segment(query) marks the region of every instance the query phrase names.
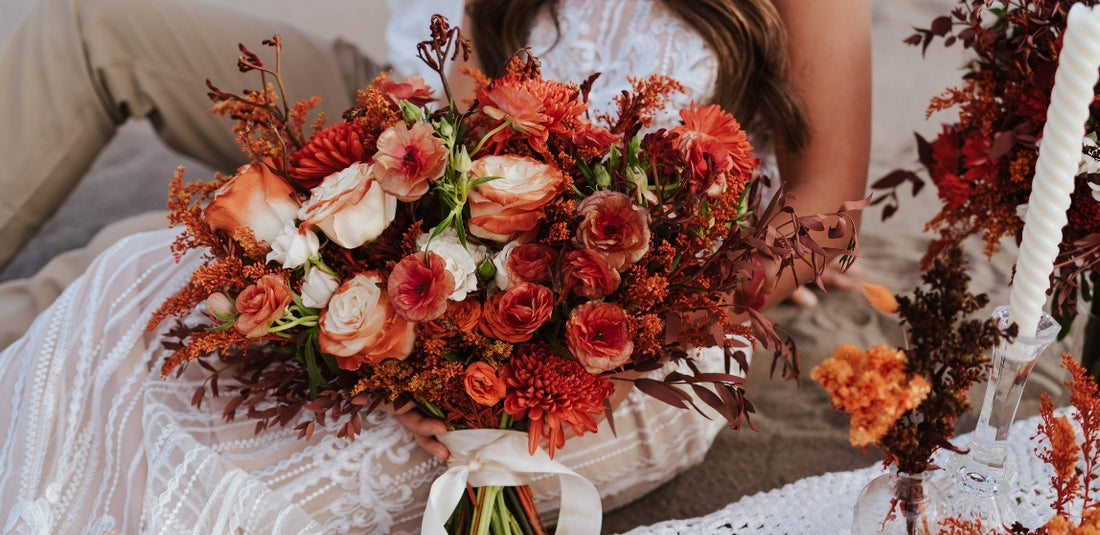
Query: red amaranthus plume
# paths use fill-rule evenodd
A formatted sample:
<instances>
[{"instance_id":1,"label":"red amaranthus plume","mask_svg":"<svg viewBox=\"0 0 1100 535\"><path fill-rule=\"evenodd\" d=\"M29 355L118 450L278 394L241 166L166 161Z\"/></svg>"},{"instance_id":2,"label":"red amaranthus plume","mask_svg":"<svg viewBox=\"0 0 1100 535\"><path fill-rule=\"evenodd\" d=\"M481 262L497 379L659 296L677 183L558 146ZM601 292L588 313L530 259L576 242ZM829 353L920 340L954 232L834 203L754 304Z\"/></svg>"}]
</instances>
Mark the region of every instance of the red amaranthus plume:
<instances>
[{"instance_id":1,"label":"red amaranthus plume","mask_svg":"<svg viewBox=\"0 0 1100 535\"><path fill-rule=\"evenodd\" d=\"M527 416L530 420L529 433L529 451L533 454L544 437L548 439L548 451L552 459L555 450L565 445L564 425L568 425L579 437L586 432L597 432L597 426L594 416L604 410L604 401L614 391L610 381L605 376L589 374L579 362L558 357L542 344L516 346L516 355L502 368L501 375L507 386L504 409L517 420Z\"/></svg>"},{"instance_id":2,"label":"red amaranthus plume","mask_svg":"<svg viewBox=\"0 0 1100 535\"><path fill-rule=\"evenodd\" d=\"M314 134L308 141L304 147L291 155L291 177L295 179L304 187L308 189L315 187L328 175L342 170L357 162L366 162L369 158L365 144L365 135L355 122L341 122L329 126Z\"/></svg>"}]
</instances>

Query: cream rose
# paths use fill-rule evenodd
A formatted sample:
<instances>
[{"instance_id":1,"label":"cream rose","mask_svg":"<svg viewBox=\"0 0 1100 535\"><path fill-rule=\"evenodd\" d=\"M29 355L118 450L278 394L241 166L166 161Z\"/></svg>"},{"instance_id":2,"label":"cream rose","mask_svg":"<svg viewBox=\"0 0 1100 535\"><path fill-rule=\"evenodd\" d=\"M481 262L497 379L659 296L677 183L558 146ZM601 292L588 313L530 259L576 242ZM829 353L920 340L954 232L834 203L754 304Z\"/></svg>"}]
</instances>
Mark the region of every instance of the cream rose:
<instances>
[{"instance_id":1,"label":"cream rose","mask_svg":"<svg viewBox=\"0 0 1100 535\"><path fill-rule=\"evenodd\" d=\"M356 163L343 170L326 177L319 186L311 190L311 195L298 212L303 225L317 227L332 240L344 248L354 249L378 237L393 220L396 214L397 199L385 193L373 177L371 167L363 163Z\"/></svg>"},{"instance_id":2,"label":"cream rose","mask_svg":"<svg viewBox=\"0 0 1100 535\"><path fill-rule=\"evenodd\" d=\"M377 271L358 274L347 280L337 289L320 315L318 342L324 352L334 355L341 369L355 370L366 364L374 364L388 358L404 359L412 352L415 340L414 324L402 318L397 314L380 285L385 282Z\"/></svg>"},{"instance_id":3,"label":"cream rose","mask_svg":"<svg viewBox=\"0 0 1100 535\"><path fill-rule=\"evenodd\" d=\"M326 306L340 283L339 279L332 275L318 268L310 267L304 279L301 289L302 304L308 307L321 309Z\"/></svg>"},{"instance_id":4,"label":"cream rose","mask_svg":"<svg viewBox=\"0 0 1100 535\"><path fill-rule=\"evenodd\" d=\"M566 176L558 169L530 158L508 155L495 155L480 158L473 162L469 175L474 179L485 177L500 177L482 184L470 191L468 198L471 216L468 222L471 233L478 237L500 243L508 242L518 234L534 229L545 216L542 208L553 199L566 186Z\"/></svg>"},{"instance_id":5,"label":"cream rose","mask_svg":"<svg viewBox=\"0 0 1100 535\"><path fill-rule=\"evenodd\" d=\"M449 227L436 237L429 239L434 229L418 237L417 244L420 251L433 251L445 260L445 269L451 273L455 282L455 289L448 299L455 301L461 301L465 299L468 293L476 290L478 285L477 273L478 265L489 255L485 246L467 241L467 247L463 247L458 238L457 231Z\"/></svg>"}]
</instances>

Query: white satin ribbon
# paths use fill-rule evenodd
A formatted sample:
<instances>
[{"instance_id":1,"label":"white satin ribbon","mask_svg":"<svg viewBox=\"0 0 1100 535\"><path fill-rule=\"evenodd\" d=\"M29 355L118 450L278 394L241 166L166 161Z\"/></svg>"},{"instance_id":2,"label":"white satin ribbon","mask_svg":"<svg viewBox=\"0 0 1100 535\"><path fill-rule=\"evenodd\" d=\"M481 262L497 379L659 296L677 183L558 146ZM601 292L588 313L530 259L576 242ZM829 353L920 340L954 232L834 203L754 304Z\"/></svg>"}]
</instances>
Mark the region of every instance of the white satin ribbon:
<instances>
[{"instance_id":1,"label":"white satin ribbon","mask_svg":"<svg viewBox=\"0 0 1100 535\"><path fill-rule=\"evenodd\" d=\"M561 487L561 504L556 531L557 535L599 534L602 521L602 509L599 494L592 483L559 462L552 460L544 450L540 449L529 455L527 434L521 432L491 429L454 430L437 437L450 451L449 468L432 483L422 523L422 535L446 535L444 525L466 490L467 483L474 487L491 486L516 486L529 484L539 474L557 474Z\"/></svg>"}]
</instances>

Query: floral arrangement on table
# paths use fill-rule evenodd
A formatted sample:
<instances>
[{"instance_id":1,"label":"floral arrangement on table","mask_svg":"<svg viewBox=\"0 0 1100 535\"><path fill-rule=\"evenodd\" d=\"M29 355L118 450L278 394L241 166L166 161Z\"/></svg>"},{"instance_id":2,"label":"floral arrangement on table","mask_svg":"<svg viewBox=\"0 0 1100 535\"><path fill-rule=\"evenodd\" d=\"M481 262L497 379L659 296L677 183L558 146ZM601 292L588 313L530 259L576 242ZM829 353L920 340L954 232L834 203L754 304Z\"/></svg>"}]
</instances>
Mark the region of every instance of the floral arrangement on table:
<instances>
[{"instance_id":1,"label":"floral arrangement on table","mask_svg":"<svg viewBox=\"0 0 1100 535\"><path fill-rule=\"evenodd\" d=\"M966 319L989 303L986 294L973 295L968 291L969 279L965 258L959 248L953 248L934 259L931 268L922 273L923 288L916 288L912 296L895 296L881 286L865 283L871 305L884 313L897 314L906 335L906 347L875 346L865 351L853 345L841 345L811 373L811 377L829 391L831 404L849 415L851 444L864 448L873 444L884 452L884 466L894 465L900 473L919 474L932 468L933 454L940 448L956 449L950 442L958 417L969 408L968 390L987 371L989 359L985 354L1004 336L1015 337L1015 326L1003 333L992 319Z\"/></svg>"},{"instance_id":2,"label":"floral arrangement on table","mask_svg":"<svg viewBox=\"0 0 1100 535\"><path fill-rule=\"evenodd\" d=\"M1040 394L1040 413L1041 421L1033 438L1042 438L1046 444L1035 450L1038 457L1052 467L1051 486L1055 496L1051 504L1054 515L1046 524L1034 530L1029 530L1018 523L1010 528L983 526L980 520L965 520L955 517L947 518L939 534L944 535L984 535L998 533L1049 535L1084 535L1100 532L1100 503L1093 495L1093 482L1097 479L1100 468L1100 392L1093 376L1070 355L1062 353L1062 367L1070 372L1070 378L1065 383L1069 390L1072 409L1069 414L1055 415L1054 403L1046 393ZM1076 505L1076 514L1070 509ZM1080 429L1080 440L1076 431Z\"/></svg>"},{"instance_id":3,"label":"floral arrangement on table","mask_svg":"<svg viewBox=\"0 0 1100 535\"><path fill-rule=\"evenodd\" d=\"M931 100L926 115L957 108L958 120L942 126L940 133L930 141L916 134L919 159L944 205L925 227L939 234L930 244L921 264L925 268L938 256L977 234L984 243L987 256L993 256L1004 238L1020 239L1024 222L1022 210L1028 202L1044 125L1070 6L1077 3L1096 4L1095 0L961 0L949 14L935 18L928 28L919 28L905 42L926 49L937 38L947 47L957 42L974 54L967 64L961 86L951 88ZM1096 146L1100 119L1100 98L1090 106L1076 183L1052 278L1053 315L1063 326L1063 332L1078 314L1078 295L1091 302L1100 268L1100 147ZM898 207L896 189L911 182L914 195L925 182L912 170L895 170L874 183L872 187L891 191L874 202L885 203L883 218L889 217Z\"/></svg>"},{"instance_id":4,"label":"floral arrangement on table","mask_svg":"<svg viewBox=\"0 0 1100 535\"><path fill-rule=\"evenodd\" d=\"M166 378L193 360L207 370L209 379L195 394L194 403L234 382L225 417L242 411L262 429L294 422L306 440L329 418L340 423L340 436L358 434L362 409L411 404L457 429L510 429L524 433L530 454L544 446L550 456L565 443L567 429L578 435L596 431L597 418L608 409L614 379L629 380L642 391L684 409L708 405L735 427L747 422L752 409L735 366L748 370L742 349L753 343L773 348L786 376L797 375L798 357L792 341L759 313L778 273L800 262L819 267L825 254L846 253L817 246L810 233L841 231L826 224L849 225L854 202L829 215L797 216L780 196L764 203L751 146L736 120L715 105L681 110L682 125L641 135L680 84L664 76L632 81L633 90L617 98L617 112L590 118L585 84L542 80L536 59L520 51L495 79L472 72L479 87L473 104L461 112L443 78L446 63L471 50L459 31L437 15L417 55L442 77L448 105L435 109L436 98L420 77L376 78L338 122L327 124L321 115L306 132L307 117L317 98L289 104L280 74L278 36L266 42L277 58L273 67L241 45L240 71L259 73L262 89L231 95L208 82L215 112L236 120L235 131L251 162L231 176L184 185L182 168L172 181L170 220L187 228L173 247L178 255L195 248L207 251L207 259L181 291L165 302L148 326L180 316L164 345L173 351L161 370ZM483 516L538 528L529 491L511 488L471 490L472 508L454 515L450 529L460 532ZM723 347L726 373L700 371L691 347ZM647 377L671 360L686 365L659 377ZM194 311L205 309L205 320L194 322Z\"/></svg>"}]
</instances>

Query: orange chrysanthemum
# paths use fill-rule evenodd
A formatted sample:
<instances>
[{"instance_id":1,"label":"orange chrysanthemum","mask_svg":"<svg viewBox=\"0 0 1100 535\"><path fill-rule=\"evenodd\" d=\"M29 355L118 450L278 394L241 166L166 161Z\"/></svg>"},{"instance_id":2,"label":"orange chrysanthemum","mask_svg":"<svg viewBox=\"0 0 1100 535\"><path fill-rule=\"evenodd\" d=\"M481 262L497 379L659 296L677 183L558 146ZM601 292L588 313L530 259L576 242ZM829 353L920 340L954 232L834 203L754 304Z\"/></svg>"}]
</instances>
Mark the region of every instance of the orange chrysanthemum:
<instances>
[{"instance_id":1,"label":"orange chrysanthemum","mask_svg":"<svg viewBox=\"0 0 1100 535\"><path fill-rule=\"evenodd\" d=\"M832 406L844 409L849 414L851 444L864 448L880 439L903 414L919 405L931 390L930 385L923 376L909 376L906 370L907 359L904 352L898 349L881 346L872 347L866 352L853 345L845 344L835 348L832 356L811 372L811 377L818 382L830 393Z\"/></svg>"},{"instance_id":2,"label":"orange chrysanthemum","mask_svg":"<svg viewBox=\"0 0 1100 535\"><path fill-rule=\"evenodd\" d=\"M605 400L614 392L610 380L604 376L589 374L579 362L558 357L543 345L528 344L516 347L516 353L500 373L507 386L504 408L514 419L529 418L529 450L533 455L543 438L548 438L548 453L552 459L555 451L565 445L564 425L568 425L576 435L598 431L594 416L603 412Z\"/></svg>"}]
</instances>

